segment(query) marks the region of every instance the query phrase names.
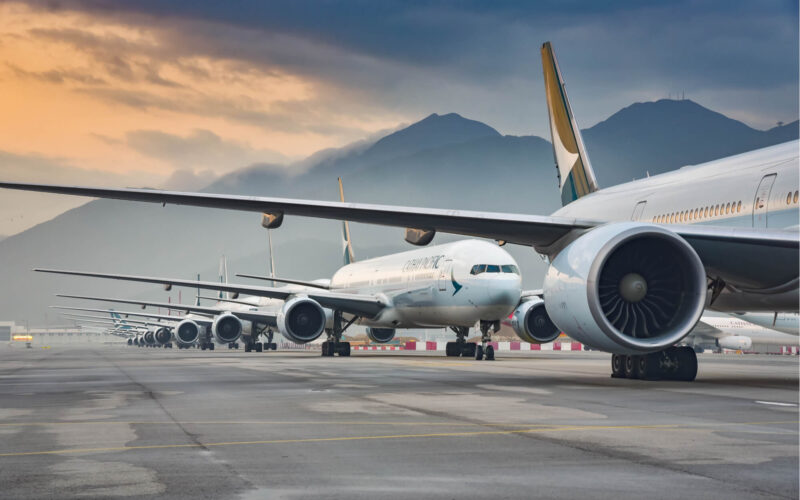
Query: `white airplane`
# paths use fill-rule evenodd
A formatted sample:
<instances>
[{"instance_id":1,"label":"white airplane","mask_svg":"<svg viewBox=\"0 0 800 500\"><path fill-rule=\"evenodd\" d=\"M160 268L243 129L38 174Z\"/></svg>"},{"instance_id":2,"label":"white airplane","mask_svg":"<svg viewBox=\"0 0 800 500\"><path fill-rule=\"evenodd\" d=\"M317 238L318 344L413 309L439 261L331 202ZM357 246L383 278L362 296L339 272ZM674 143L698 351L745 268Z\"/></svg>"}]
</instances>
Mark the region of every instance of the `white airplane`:
<instances>
[{"instance_id":1,"label":"white airplane","mask_svg":"<svg viewBox=\"0 0 800 500\"><path fill-rule=\"evenodd\" d=\"M736 316L754 324L770 329L797 336L800 335L800 324L797 313L779 313L735 313Z\"/></svg>"},{"instance_id":2,"label":"white airplane","mask_svg":"<svg viewBox=\"0 0 800 500\"><path fill-rule=\"evenodd\" d=\"M548 41L541 50L550 125L563 207L550 216L467 211L140 189L115 189L3 182L0 187L83 196L261 212L271 228L280 226L286 214L406 227L406 240L416 245L428 245L437 231L485 238L530 246L549 259L549 268L537 300L543 300L550 321L569 336L593 348L612 353L612 374L632 378L694 380L698 362L691 347L675 347L694 327L706 307L723 312L797 312L800 249L798 202L798 140L600 190L570 106L556 59ZM378 315L386 305L376 296L344 311L367 317ZM326 304L336 309L338 304L331 299ZM313 302L320 295L308 294Z\"/></svg>"},{"instance_id":3,"label":"white airplane","mask_svg":"<svg viewBox=\"0 0 800 500\"><path fill-rule=\"evenodd\" d=\"M754 343L781 346L798 345L798 315L788 315L783 326L778 329L758 325L743 319L739 316L716 316L704 315L690 334L681 343L693 347L698 353L707 348L715 350L729 349L746 351L751 349ZM786 330L792 330L787 333L783 333L784 326Z\"/></svg>"}]
</instances>

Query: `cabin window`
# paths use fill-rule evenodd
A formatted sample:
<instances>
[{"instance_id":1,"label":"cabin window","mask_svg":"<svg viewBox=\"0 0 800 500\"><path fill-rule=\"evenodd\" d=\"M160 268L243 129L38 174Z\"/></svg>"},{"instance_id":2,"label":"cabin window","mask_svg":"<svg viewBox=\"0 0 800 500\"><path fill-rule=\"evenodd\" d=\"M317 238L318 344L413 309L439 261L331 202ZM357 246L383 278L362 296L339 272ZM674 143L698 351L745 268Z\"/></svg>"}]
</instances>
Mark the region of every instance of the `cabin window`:
<instances>
[{"instance_id":1,"label":"cabin window","mask_svg":"<svg viewBox=\"0 0 800 500\"><path fill-rule=\"evenodd\" d=\"M742 203L740 200L737 205L737 212L741 212L742 204Z\"/></svg>"},{"instance_id":2,"label":"cabin window","mask_svg":"<svg viewBox=\"0 0 800 500\"><path fill-rule=\"evenodd\" d=\"M719 214L719 205L715 205L714 210L714 216L718 216Z\"/></svg>"},{"instance_id":3,"label":"cabin window","mask_svg":"<svg viewBox=\"0 0 800 500\"><path fill-rule=\"evenodd\" d=\"M503 273L520 274L518 267L515 265L502 265L501 268Z\"/></svg>"},{"instance_id":4,"label":"cabin window","mask_svg":"<svg viewBox=\"0 0 800 500\"><path fill-rule=\"evenodd\" d=\"M482 273L485 272L486 267L485 263L480 265L474 265L471 270L471 274L473 275L477 275Z\"/></svg>"},{"instance_id":5,"label":"cabin window","mask_svg":"<svg viewBox=\"0 0 800 500\"><path fill-rule=\"evenodd\" d=\"M798 196L799 192L797 191L794 192L793 201L795 204L798 203Z\"/></svg>"},{"instance_id":6,"label":"cabin window","mask_svg":"<svg viewBox=\"0 0 800 500\"><path fill-rule=\"evenodd\" d=\"M491 273L499 273L500 271L500 266L498 265L487 265L487 267L486 272Z\"/></svg>"},{"instance_id":7,"label":"cabin window","mask_svg":"<svg viewBox=\"0 0 800 500\"><path fill-rule=\"evenodd\" d=\"M728 214L730 213L730 204L729 202L726 206L725 213Z\"/></svg>"},{"instance_id":8,"label":"cabin window","mask_svg":"<svg viewBox=\"0 0 800 500\"><path fill-rule=\"evenodd\" d=\"M672 223L674 222L674 213L672 214L670 214L669 218L669 222Z\"/></svg>"},{"instance_id":9,"label":"cabin window","mask_svg":"<svg viewBox=\"0 0 800 500\"><path fill-rule=\"evenodd\" d=\"M786 202L787 205L791 204L792 198L792 194L790 191L787 195Z\"/></svg>"},{"instance_id":10,"label":"cabin window","mask_svg":"<svg viewBox=\"0 0 800 500\"><path fill-rule=\"evenodd\" d=\"M705 207L703 214L703 218L707 218L708 216L708 207Z\"/></svg>"}]
</instances>

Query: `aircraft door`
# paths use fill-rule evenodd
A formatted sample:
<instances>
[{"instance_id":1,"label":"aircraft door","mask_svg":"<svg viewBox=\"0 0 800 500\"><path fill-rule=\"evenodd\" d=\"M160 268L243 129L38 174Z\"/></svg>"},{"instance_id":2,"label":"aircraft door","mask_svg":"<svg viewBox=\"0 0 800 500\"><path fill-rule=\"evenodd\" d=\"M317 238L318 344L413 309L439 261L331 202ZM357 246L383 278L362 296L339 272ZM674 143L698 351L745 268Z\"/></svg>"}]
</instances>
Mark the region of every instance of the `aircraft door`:
<instances>
[{"instance_id":1,"label":"aircraft door","mask_svg":"<svg viewBox=\"0 0 800 500\"><path fill-rule=\"evenodd\" d=\"M776 174L770 174L763 177L756 192L753 208L753 228L768 228L768 210L771 191L776 179Z\"/></svg>"},{"instance_id":2,"label":"aircraft door","mask_svg":"<svg viewBox=\"0 0 800 500\"><path fill-rule=\"evenodd\" d=\"M632 214L631 219L632 221L636 221L640 220L645 207L647 202L646 201L641 201L637 203Z\"/></svg>"},{"instance_id":3,"label":"aircraft door","mask_svg":"<svg viewBox=\"0 0 800 500\"><path fill-rule=\"evenodd\" d=\"M438 283L438 287L439 291L447 291L447 284L449 277L450 271L452 267L452 260L449 259L444 261L440 268Z\"/></svg>"}]
</instances>

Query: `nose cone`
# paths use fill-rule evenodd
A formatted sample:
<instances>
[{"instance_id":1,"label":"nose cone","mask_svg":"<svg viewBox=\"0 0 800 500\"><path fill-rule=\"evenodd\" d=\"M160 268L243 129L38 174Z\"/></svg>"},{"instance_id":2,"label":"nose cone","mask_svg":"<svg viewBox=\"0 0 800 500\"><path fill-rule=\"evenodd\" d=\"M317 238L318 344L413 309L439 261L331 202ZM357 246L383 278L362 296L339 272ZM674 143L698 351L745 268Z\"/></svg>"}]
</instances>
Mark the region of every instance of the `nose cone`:
<instances>
[{"instance_id":1,"label":"nose cone","mask_svg":"<svg viewBox=\"0 0 800 500\"><path fill-rule=\"evenodd\" d=\"M518 304L521 296L521 280L516 276L504 276L500 279L492 279L489 284L488 291L490 305L513 307Z\"/></svg>"}]
</instances>

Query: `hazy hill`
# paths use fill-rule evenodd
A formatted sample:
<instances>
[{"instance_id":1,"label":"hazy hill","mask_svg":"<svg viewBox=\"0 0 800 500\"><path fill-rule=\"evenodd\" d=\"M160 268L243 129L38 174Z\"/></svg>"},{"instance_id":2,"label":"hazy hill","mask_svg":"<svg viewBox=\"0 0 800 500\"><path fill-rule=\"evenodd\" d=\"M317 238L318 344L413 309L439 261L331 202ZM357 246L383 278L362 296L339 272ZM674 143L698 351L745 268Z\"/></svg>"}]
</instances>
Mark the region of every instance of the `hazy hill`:
<instances>
[{"instance_id":1,"label":"hazy hill","mask_svg":"<svg viewBox=\"0 0 800 500\"><path fill-rule=\"evenodd\" d=\"M269 165L252 166L223 177L205 191L334 200L339 196L335 177L343 175L348 201L549 214L559 206L551 144L539 137L502 136L490 126L452 114L434 115L372 142L337 151L326 151L297 164L289 173ZM31 267L58 267L193 278L198 271L206 279L216 279L219 255L227 254L231 272L267 273L266 232L259 226L260 214L96 200L0 242L0 318L42 324L54 292L78 292L126 297L145 296L166 300L166 293L154 286L53 276L30 272ZM687 100L633 104L585 131L586 145L602 186L656 173L798 137L798 123L760 132ZM273 233L279 275L308 279L330 276L340 264L340 227L338 222L287 217L283 227ZM358 259L413 248L402 241L402 229L355 225L352 229ZM544 265L530 248L509 247L522 266L526 288L539 288ZM440 234L437 243L455 238Z\"/></svg>"}]
</instances>

